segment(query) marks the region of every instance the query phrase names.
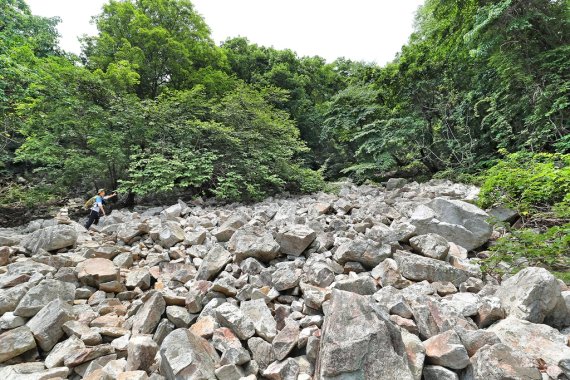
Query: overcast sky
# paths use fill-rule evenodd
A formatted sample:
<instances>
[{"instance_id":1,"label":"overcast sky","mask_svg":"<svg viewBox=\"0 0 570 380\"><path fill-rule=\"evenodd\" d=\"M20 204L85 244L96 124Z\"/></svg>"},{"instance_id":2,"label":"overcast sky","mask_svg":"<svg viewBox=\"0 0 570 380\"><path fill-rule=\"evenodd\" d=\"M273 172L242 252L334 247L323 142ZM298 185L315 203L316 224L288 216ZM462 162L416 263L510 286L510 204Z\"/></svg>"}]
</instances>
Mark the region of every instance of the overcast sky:
<instances>
[{"instance_id":1,"label":"overcast sky","mask_svg":"<svg viewBox=\"0 0 570 380\"><path fill-rule=\"evenodd\" d=\"M251 42L280 49L289 48L295 51L301 56L319 55L330 61L342 56L351 59L383 64L393 59L395 55L406 42L412 30L414 13L424 0L193 0L196 9L205 19L212 31L212 37L218 43L229 37L242 36L247 37ZM91 16L99 13L106 0L26 0L34 14L45 16L58 16L63 20L59 27L62 48L79 54L80 49L77 37L83 34L96 34L96 28L90 24Z\"/></svg>"}]
</instances>

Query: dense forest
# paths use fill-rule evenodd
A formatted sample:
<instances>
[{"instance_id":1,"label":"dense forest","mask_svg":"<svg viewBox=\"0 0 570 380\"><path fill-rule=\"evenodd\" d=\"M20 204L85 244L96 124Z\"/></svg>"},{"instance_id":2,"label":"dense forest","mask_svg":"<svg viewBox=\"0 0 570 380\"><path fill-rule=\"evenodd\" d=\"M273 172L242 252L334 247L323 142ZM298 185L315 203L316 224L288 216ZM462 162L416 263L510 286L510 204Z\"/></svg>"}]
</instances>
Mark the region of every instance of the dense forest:
<instances>
[{"instance_id":1,"label":"dense forest","mask_svg":"<svg viewBox=\"0 0 570 380\"><path fill-rule=\"evenodd\" d=\"M500 159L513 152L544 153L564 155L570 152L570 9L568 0L427 0L417 13L414 32L393 61L384 67L340 58L330 64L320 57L300 57L292 51L258 46L239 36L215 45L206 21L198 14L189 0L146 0L110 1L94 19L99 33L82 39L82 55L76 56L58 48L57 20L32 15L24 0L0 0L0 173L3 182L2 201L50 199L60 193L83 195L98 187L117 188L132 196L183 190L227 200L255 200L280 191L303 192L321 189L325 181L347 176L358 182L369 180L379 182L391 176L420 178L445 177L464 180L498 163ZM23 176L25 184L15 180Z\"/></svg>"}]
</instances>

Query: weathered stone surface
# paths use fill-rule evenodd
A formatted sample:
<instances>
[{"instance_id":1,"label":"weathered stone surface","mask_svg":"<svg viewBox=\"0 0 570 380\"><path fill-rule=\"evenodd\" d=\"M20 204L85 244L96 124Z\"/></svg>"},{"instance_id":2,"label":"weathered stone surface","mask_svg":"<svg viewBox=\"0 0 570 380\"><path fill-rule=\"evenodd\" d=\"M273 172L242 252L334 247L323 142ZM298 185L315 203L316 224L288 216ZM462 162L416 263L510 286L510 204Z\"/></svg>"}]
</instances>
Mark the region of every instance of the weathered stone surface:
<instances>
[{"instance_id":1,"label":"weathered stone surface","mask_svg":"<svg viewBox=\"0 0 570 380\"><path fill-rule=\"evenodd\" d=\"M240 339L245 340L251 337L255 334L255 327L251 319L244 314L239 308L229 303L224 303L216 309L216 316L219 324L232 330Z\"/></svg>"},{"instance_id":2,"label":"weathered stone surface","mask_svg":"<svg viewBox=\"0 0 570 380\"><path fill-rule=\"evenodd\" d=\"M268 262L278 256L279 250L279 245L273 238L272 234L268 231L261 227L255 226L244 226L234 233L228 243L228 251L235 253L235 260L239 262L249 257L252 257L264 262Z\"/></svg>"},{"instance_id":3,"label":"weathered stone surface","mask_svg":"<svg viewBox=\"0 0 570 380\"><path fill-rule=\"evenodd\" d=\"M317 362L315 373L321 380L337 379L343 376L364 379L413 379L414 377L408 366L408 360L404 345L398 329L386 318L380 316L373 308L369 298L352 293L337 290L333 290L330 309L323 326L319 358Z\"/></svg>"},{"instance_id":4,"label":"weathered stone surface","mask_svg":"<svg viewBox=\"0 0 570 380\"><path fill-rule=\"evenodd\" d=\"M182 241L184 241L185 237L184 231L177 222L166 221L168 222L163 223L160 229L158 238L161 245L166 248L169 248Z\"/></svg>"},{"instance_id":5,"label":"weathered stone surface","mask_svg":"<svg viewBox=\"0 0 570 380\"><path fill-rule=\"evenodd\" d=\"M375 293L377 289L377 285L375 281L372 277L366 276L360 276L341 280L335 283L334 288L340 290L352 292L362 295L371 295Z\"/></svg>"},{"instance_id":6,"label":"weathered stone surface","mask_svg":"<svg viewBox=\"0 0 570 380\"><path fill-rule=\"evenodd\" d=\"M272 343L275 356L276 360L284 360L291 351L297 344L299 337L300 329L299 331L299 326L296 322L292 322L287 323L283 329L281 329L275 338Z\"/></svg>"},{"instance_id":7,"label":"weathered stone surface","mask_svg":"<svg viewBox=\"0 0 570 380\"><path fill-rule=\"evenodd\" d=\"M27 324L41 349L45 351L50 351L63 335L64 333L62 328L63 324L72 319L73 315L71 308L67 303L58 298L45 305Z\"/></svg>"},{"instance_id":8,"label":"weathered stone surface","mask_svg":"<svg viewBox=\"0 0 570 380\"><path fill-rule=\"evenodd\" d=\"M215 370L215 374L217 379L232 380L239 380L244 377L244 373L242 369L234 364L229 364L227 365L223 365Z\"/></svg>"},{"instance_id":9,"label":"weathered stone surface","mask_svg":"<svg viewBox=\"0 0 570 380\"><path fill-rule=\"evenodd\" d=\"M321 308L323 303L330 298L331 290L327 289L301 282L300 287L304 298L305 304L309 307L317 310Z\"/></svg>"},{"instance_id":10,"label":"weathered stone surface","mask_svg":"<svg viewBox=\"0 0 570 380\"><path fill-rule=\"evenodd\" d=\"M291 265L284 265L277 268L272 274L272 284L274 288L278 291L283 291L294 288L299 284L300 278L302 271L298 269Z\"/></svg>"},{"instance_id":11,"label":"weathered stone surface","mask_svg":"<svg viewBox=\"0 0 570 380\"><path fill-rule=\"evenodd\" d=\"M440 260L445 260L450 249L448 241L443 237L437 234L432 233L428 233L428 234L412 237L409 241L412 248L424 256Z\"/></svg>"},{"instance_id":12,"label":"weathered stone surface","mask_svg":"<svg viewBox=\"0 0 570 380\"><path fill-rule=\"evenodd\" d=\"M532 360L520 352L514 350L503 344L491 345L483 346L471 359L470 364L466 369L463 379L468 380L476 380L480 379L491 380L518 379L531 380L539 380L543 379L541 373L536 367L536 362Z\"/></svg>"},{"instance_id":13,"label":"weathered stone surface","mask_svg":"<svg viewBox=\"0 0 570 380\"><path fill-rule=\"evenodd\" d=\"M542 323L555 309L561 297L560 285L555 277L544 268L530 267L522 270L518 273L503 282L495 294L501 301L503 307L508 315L536 323Z\"/></svg>"},{"instance_id":14,"label":"weathered stone surface","mask_svg":"<svg viewBox=\"0 0 570 380\"><path fill-rule=\"evenodd\" d=\"M120 224L117 230L117 238L126 243L130 243L134 238L140 235L148 233L150 230L149 224L136 221L125 223Z\"/></svg>"},{"instance_id":15,"label":"weathered stone surface","mask_svg":"<svg viewBox=\"0 0 570 380\"><path fill-rule=\"evenodd\" d=\"M80 349L64 357L64 365L70 367L75 367L98 358L106 356L114 353L114 349L111 345L107 344L103 344L97 346Z\"/></svg>"},{"instance_id":16,"label":"weathered stone surface","mask_svg":"<svg viewBox=\"0 0 570 380\"><path fill-rule=\"evenodd\" d=\"M134 318L132 328L134 334L152 334L160 321L161 316L165 311L166 304L162 295L156 291L154 293L150 294L147 300L145 301L143 306L139 309Z\"/></svg>"},{"instance_id":17,"label":"weathered stone surface","mask_svg":"<svg viewBox=\"0 0 570 380\"><path fill-rule=\"evenodd\" d=\"M164 339L160 349L161 362L160 367L161 373L168 379L208 380L215 379L215 369L219 361L219 356L211 345L206 340L195 335L187 329L176 329Z\"/></svg>"},{"instance_id":18,"label":"weathered stone surface","mask_svg":"<svg viewBox=\"0 0 570 380\"><path fill-rule=\"evenodd\" d=\"M491 326L488 330L496 334L502 342L504 344L516 350L525 353L528 357L538 360L540 359L545 361L547 365L560 367L566 376L570 378L570 348L568 345L568 337L562 334L558 330L546 325L532 323L512 316Z\"/></svg>"},{"instance_id":19,"label":"weathered stone surface","mask_svg":"<svg viewBox=\"0 0 570 380\"><path fill-rule=\"evenodd\" d=\"M232 254L225 249L221 245L217 245L213 248L212 248L204 258L197 273L196 278L198 280L209 280L216 276L218 273L226 267L226 265L232 261Z\"/></svg>"},{"instance_id":20,"label":"weathered stone surface","mask_svg":"<svg viewBox=\"0 0 570 380\"><path fill-rule=\"evenodd\" d=\"M130 271L129 272L126 277L125 284L128 289L140 288L141 290L145 290L149 289L151 282L151 277L148 269L144 268L138 268Z\"/></svg>"},{"instance_id":21,"label":"weathered stone surface","mask_svg":"<svg viewBox=\"0 0 570 380\"><path fill-rule=\"evenodd\" d=\"M152 337L148 335L139 335L131 338L128 345L128 356L126 369L129 371L141 370L148 371L153 363L159 348L157 344L153 341Z\"/></svg>"},{"instance_id":22,"label":"weathered stone surface","mask_svg":"<svg viewBox=\"0 0 570 380\"><path fill-rule=\"evenodd\" d=\"M11 312L15 310L20 301L26 294L29 288L29 284L20 284L12 288L4 289L0 289L0 314L3 314L7 312Z\"/></svg>"},{"instance_id":23,"label":"weathered stone surface","mask_svg":"<svg viewBox=\"0 0 570 380\"><path fill-rule=\"evenodd\" d=\"M408 359L408 365L413 376L414 380L421 380L422 374L422 370L424 365L425 357L425 349L421 341L418 336L411 333L403 329L401 333L403 342L405 346L406 352Z\"/></svg>"},{"instance_id":24,"label":"weathered stone surface","mask_svg":"<svg viewBox=\"0 0 570 380\"><path fill-rule=\"evenodd\" d=\"M426 365L423 369L423 376L424 380L459 380L458 374L446 368L441 366L431 365Z\"/></svg>"},{"instance_id":25,"label":"weathered stone surface","mask_svg":"<svg viewBox=\"0 0 570 380\"><path fill-rule=\"evenodd\" d=\"M5 332L0 335L0 364L21 354L33 349L36 347L36 343L30 329L26 326L22 326Z\"/></svg>"},{"instance_id":26,"label":"weathered stone surface","mask_svg":"<svg viewBox=\"0 0 570 380\"><path fill-rule=\"evenodd\" d=\"M13 380L38 380L61 379L66 379L71 371L65 367L60 367L48 369L44 369L42 363L23 363L0 368L0 378ZM40 364L37 368L31 367L31 365Z\"/></svg>"},{"instance_id":27,"label":"weathered stone surface","mask_svg":"<svg viewBox=\"0 0 570 380\"><path fill-rule=\"evenodd\" d=\"M74 245L78 238L78 233L74 227L67 225L56 225L48 227L36 231L31 234L27 235L22 239L21 244L24 248L35 254L41 250L52 251Z\"/></svg>"},{"instance_id":28,"label":"weathered stone surface","mask_svg":"<svg viewBox=\"0 0 570 380\"><path fill-rule=\"evenodd\" d=\"M463 247L468 250L472 250L482 245L487 242L491 235L492 227L485 221L490 217L484 211L473 205L462 201L441 198L437 198L424 205L419 205L411 216L410 223L416 227L416 234L420 234L434 233L445 237L448 241L453 242Z\"/></svg>"},{"instance_id":29,"label":"weathered stone surface","mask_svg":"<svg viewBox=\"0 0 570 380\"><path fill-rule=\"evenodd\" d=\"M252 354L253 358L258 364L261 370L265 369L275 360L275 356L272 345L266 341L258 337L251 337L247 342L248 347Z\"/></svg>"},{"instance_id":30,"label":"weathered stone surface","mask_svg":"<svg viewBox=\"0 0 570 380\"><path fill-rule=\"evenodd\" d=\"M419 281L426 280L430 282L443 281L448 281L457 286L469 278L469 273L453 267L447 263L442 261L409 253L404 251L398 251L394 254L394 258L397 263L401 273L406 278L410 280Z\"/></svg>"},{"instance_id":31,"label":"weathered stone surface","mask_svg":"<svg viewBox=\"0 0 570 380\"><path fill-rule=\"evenodd\" d=\"M73 284L56 280L51 280L44 280L29 290L23 298L22 298L14 312L14 315L25 317L32 317L46 305L53 300L58 298L67 303L72 303L75 295L75 287Z\"/></svg>"},{"instance_id":32,"label":"weathered stone surface","mask_svg":"<svg viewBox=\"0 0 570 380\"><path fill-rule=\"evenodd\" d=\"M264 300L258 298L257 300L245 301L241 303L240 308L244 315L252 321L257 335L270 342L274 339L277 334L276 322L271 313Z\"/></svg>"},{"instance_id":33,"label":"weathered stone surface","mask_svg":"<svg viewBox=\"0 0 570 380\"><path fill-rule=\"evenodd\" d=\"M359 262L368 268L373 268L384 260L392 255L392 249L390 245L386 245L370 240L357 239L359 240L350 241L340 245L334 255L334 258L339 264L344 265L345 263L350 261Z\"/></svg>"},{"instance_id":34,"label":"weathered stone surface","mask_svg":"<svg viewBox=\"0 0 570 380\"><path fill-rule=\"evenodd\" d=\"M45 360L45 364L46 368L52 368L62 366L64 362L64 358L78 350L85 348L85 344L82 340L75 336L72 336L66 340L56 344L49 354Z\"/></svg>"},{"instance_id":35,"label":"weathered stone surface","mask_svg":"<svg viewBox=\"0 0 570 380\"><path fill-rule=\"evenodd\" d=\"M282 361L277 361L270 364L263 372L263 376L269 380L296 380L300 370L299 364L292 358Z\"/></svg>"},{"instance_id":36,"label":"weathered stone surface","mask_svg":"<svg viewBox=\"0 0 570 380\"><path fill-rule=\"evenodd\" d=\"M170 321L178 328L187 328L196 317L196 314L192 317L186 308L179 306L173 305L166 307L166 315L169 321Z\"/></svg>"},{"instance_id":37,"label":"weathered stone surface","mask_svg":"<svg viewBox=\"0 0 570 380\"><path fill-rule=\"evenodd\" d=\"M506 315L504 308L502 307L500 299L496 297L483 297L481 301L478 306L477 314L475 320L479 328L484 328L489 326L493 323L500 319L504 319Z\"/></svg>"},{"instance_id":38,"label":"weathered stone surface","mask_svg":"<svg viewBox=\"0 0 570 380\"><path fill-rule=\"evenodd\" d=\"M426 351L426 358L429 363L439 365L453 369L461 369L466 367L469 363L469 356L458 335L454 330L449 330L445 332L427 339L424 343Z\"/></svg>"},{"instance_id":39,"label":"weathered stone surface","mask_svg":"<svg viewBox=\"0 0 570 380\"><path fill-rule=\"evenodd\" d=\"M298 224L283 227L283 229L278 232L276 236L276 240L280 246L280 251L285 254L297 256L301 255L310 244L315 240L316 236L315 231L307 226Z\"/></svg>"},{"instance_id":40,"label":"weathered stone surface","mask_svg":"<svg viewBox=\"0 0 570 380\"><path fill-rule=\"evenodd\" d=\"M396 261L391 258L387 258L378 265L372 270L371 275L378 280L383 287L392 286L398 289L405 288L413 283L409 280L405 279L401 274Z\"/></svg>"},{"instance_id":41,"label":"weathered stone surface","mask_svg":"<svg viewBox=\"0 0 570 380\"><path fill-rule=\"evenodd\" d=\"M216 237L219 242L225 242L229 241L233 234L241 227L246 224L249 220L248 216L241 212L235 212L219 227L213 231L213 235Z\"/></svg>"},{"instance_id":42,"label":"weathered stone surface","mask_svg":"<svg viewBox=\"0 0 570 380\"><path fill-rule=\"evenodd\" d=\"M107 259L99 258L92 258L84 261L79 264L76 269L79 281L85 284L93 287L97 287L101 284L115 281L120 283L120 272L113 262Z\"/></svg>"}]
</instances>

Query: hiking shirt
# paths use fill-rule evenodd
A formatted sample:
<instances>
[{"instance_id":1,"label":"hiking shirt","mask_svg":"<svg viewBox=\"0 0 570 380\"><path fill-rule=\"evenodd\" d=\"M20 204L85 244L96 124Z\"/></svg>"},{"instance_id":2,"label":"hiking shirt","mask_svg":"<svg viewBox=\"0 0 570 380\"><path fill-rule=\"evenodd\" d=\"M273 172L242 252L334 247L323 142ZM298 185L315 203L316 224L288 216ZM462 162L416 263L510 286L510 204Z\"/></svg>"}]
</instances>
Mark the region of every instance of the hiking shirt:
<instances>
[{"instance_id":1,"label":"hiking shirt","mask_svg":"<svg viewBox=\"0 0 570 380\"><path fill-rule=\"evenodd\" d=\"M98 195L95 200L93 207L90 209L98 213L103 205L103 199L102 197Z\"/></svg>"}]
</instances>

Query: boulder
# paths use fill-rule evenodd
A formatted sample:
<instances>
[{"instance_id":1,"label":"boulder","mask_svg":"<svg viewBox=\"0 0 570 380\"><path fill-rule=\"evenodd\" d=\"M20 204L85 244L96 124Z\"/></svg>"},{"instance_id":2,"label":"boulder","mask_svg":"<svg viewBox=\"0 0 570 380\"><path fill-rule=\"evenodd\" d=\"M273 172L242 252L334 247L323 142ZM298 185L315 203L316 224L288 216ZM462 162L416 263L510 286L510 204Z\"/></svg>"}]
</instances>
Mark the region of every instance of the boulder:
<instances>
[{"instance_id":1,"label":"boulder","mask_svg":"<svg viewBox=\"0 0 570 380\"><path fill-rule=\"evenodd\" d=\"M0 363L4 362L28 351L36 348L36 342L29 327L25 326L22 326L5 332L0 335Z\"/></svg>"},{"instance_id":2,"label":"boulder","mask_svg":"<svg viewBox=\"0 0 570 380\"><path fill-rule=\"evenodd\" d=\"M169 248L182 241L185 239L185 234L183 230L178 223L171 221L163 222L158 235L160 244L165 248Z\"/></svg>"},{"instance_id":3,"label":"boulder","mask_svg":"<svg viewBox=\"0 0 570 380\"><path fill-rule=\"evenodd\" d=\"M424 380L459 380L459 376L453 371L441 366L431 365L426 365L423 369L423 376Z\"/></svg>"},{"instance_id":4,"label":"boulder","mask_svg":"<svg viewBox=\"0 0 570 380\"><path fill-rule=\"evenodd\" d=\"M45 305L27 324L42 351L50 351L64 334L63 328L62 328L65 323L73 318L73 313L71 307L60 299L58 298Z\"/></svg>"},{"instance_id":5,"label":"boulder","mask_svg":"<svg viewBox=\"0 0 570 380\"><path fill-rule=\"evenodd\" d=\"M557 306L562 298L561 293L560 286L557 279L549 272L545 268L530 267L522 270L518 273L504 281L494 295L499 298L503 307L508 315L536 323L542 323L555 311Z\"/></svg>"},{"instance_id":6,"label":"boulder","mask_svg":"<svg viewBox=\"0 0 570 380\"><path fill-rule=\"evenodd\" d=\"M295 322L292 321L287 323L283 329L281 329L275 338L272 343L273 347L273 351L277 360L283 360L287 357L294 347L296 347L299 337L300 330L299 329L299 325Z\"/></svg>"},{"instance_id":7,"label":"boulder","mask_svg":"<svg viewBox=\"0 0 570 380\"><path fill-rule=\"evenodd\" d=\"M76 269L78 278L81 283L98 288L101 284L115 281L120 282L120 269L110 260L102 258L92 258L81 262Z\"/></svg>"},{"instance_id":8,"label":"boulder","mask_svg":"<svg viewBox=\"0 0 570 380\"><path fill-rule=\"evenodd\" d=\"M412 248L424 256L440 260L445 260L450 249L448 241L443 237L439 235L432 233L428 233L428 234L416 236L411 238L409 242Z\"/></svg>"},{"instance_id":9,"label":"boulder","mask_svg":"<svg viewBox=\"0 0 570 380\"><path fill-rule=\"evenodd\" d=\"M275 359L275 355L273 349L273 345L264 340L258 337L251 337L247 342L248 347L252 354L253 358L258 364L261 370L265 370Z\"/></svg>"},{"instance_id":10,"label":"boulder","mask_svg":"<svg viewBox=\"0 0 570 380\"><path fill-rule=\"evenodd\" d=\"M56 225L44 228L43 228L25 236L21 241L21 245L26 249L30 251L34 254L41 250L52 251L71 246L75 244L78 238L78 234L75 228L69 225Z\"/></svg>"},{"instance_id":11,"label":"boulder","mask_svg":"<svg viewBox=\"0 0 570 380\"><path fill-rule=\"evenodd\" d=\"M273 341L273 340L277 334L276 322L271 313L271 311L267 306L264 300L260 299L255 300L245 301L241 302L240 308L244 315L252 321L255 328L256 334L269 342Z\"/></svg>"},{"instance_id":12,"label":"boulder","mask_svg":"<svg viewBox=\"0 0 570 380\"><path fill-rule=\"evenodd\" d=\"M334 259L340 264L343 265L347 262L353 261L361 263L367 268L372 268L381 263L385 259L392 256L392 250L391 246L376 242L372 240L357 239L346 242L339 246L334 255Z\"/></svg>"},{"instance_id":13,"label":"boulder","mask_svg":"<svg viewBox=\"0 0 570 380\"><path fill-rule=\"evenodd\" d=\"M488 330L496 334L502 343L517 351L524 352L527 356L536 360L544 360L548 366L556 366L560 367L566 376L570 378L570 348L568 345L568 337L562 334L557 330L549 326L542 324L537 324L523 320L511 316L491 326Z\"/></svg>"},{"instance_id":14,"label":"boulder","mask_svg":"<svg viewBox=\"0 0 570 380\"><path fill-rule=\"evenodd\" d=\"M428 339L423 343L426 351L426 359L429 363L442 366L453 369L464 369L469 363L469 356L458 335L454 330L448 330L448 331L432 337Z\"/></svg>"},{"instance_id":15,"label":"boulder","mask_svg":"<svg viewBox=\"0 0 570 380\"><path fill-rule=\"evenodd\" d=\"M327 380L352 377L366 380L385 379L414 379L414 375L410 369L404 344L398 328L389 320L388 316L383 316L375 310L370 298L353 293L337 290L333 290L328 314L326 314L321 336L320 352L315 371L317 378Z\"/></svg>"},{"instance_id":16,"label":"boulder","mask_svg":"<svg viewBox=\"0 0 570 380\"><path fill-rule=\"evenodd\" d=\"M434 233L444 237L449 241L454 243L468 250L472 250L479 247L487 242L491 236L492 228L487 222L489 215L474 205L461 201L442 198L436 198L428 203L417 207L410 218L410 223L416 227L415 234L420 235Z\"/></svg>"},{"instance_id":17,"label":"boulder","mask_svg":"<svg viewBox=\"0 0 570 380\"><path fill-rule=\"evenodd\" d=\"M133 320L132 328L133 334L152 334L160 321L162 315L165 311L166 305L164 298L159 292L152 292L148 294L144 303L138 310Z\"/></svg>"},{"instance_id":18,"label":"boulder","mask_svg":"<svg viewBox=\"0 0 570 380\"><path fill-rule=\"evenodd\" d=\"M300 367L297 361L293 358L289 358L283 361L276 361L272 363L263 371L263 375L265 379L272 380L297 380L300 371Z\"/></svg>"},{"instance_id":19,"label":"boulder","mask_svg":"<svg viewBox=\"0 0 570 380\"><path fill-rule=\"evenodd\" d=\"M315 240L316 234L314 230L304 225L295 224L283 227L276 235L276 241L279 243L281 252L287 255L291 255L298 256L303 253L308 246Z\"/></svg>"},{"instance_id":20,"label":"boulder","mask_svg":"<svg viewBox=\"0 0 570 380\"><path fill-rule=\"evenodd\" d=\"M493 345L487 345L483 347L471 358L469 366L466 369L462 378L465 380L477 380L481 379L490 380L518 379L531 380L542 380L543 378L537 367L536 362L519 351L514 350L503 344L497 344Z\"/></svg>"},{"instance_id":21,"label":"boulder","mask_svg":"<svg viewBox=\"0 0 570 380\"><path fill-rule=\"evenodd\" d=\"M226 265L232 261L232 254L225 249L221 245L217 245L213 248L212 248L204 258L200 266L196 276L196 280L209 280L216 276L218 273L226 267Z\"/></svg>"},{"instance_id":22,"label":"boulder","mask_svg":"<svg viewBox=\"0 0 570 380\"><path fill-rule=\"evenodd\" d=\"M155 356L159 348L150 335L139 335L131 338L128 345L127 360L127 364L126 369L129 371L141 370L148 371L154 362Z\"/></svg>"},{"instance_id":23,"label":"boulder","mask_svg":"<svg viewBox=\"0 0 570 380\"><path fill-rule=\"evenodd\" d=\"M256 226L245 226L236 231L232 236L228 243L227 249L235 254L235 260L239 262L249 257L252 257L264 262L268 262L276 258L279 252L279 245L273 238L272 234L264 228Z\"/></svg>"},{"instance_id":24,"label":"boulder","mask_svg":"<svg viewBox=\"0 0 570 380\"><path fill-rule=\"evenodd\" d=\"M219 227L212 232L219 242L225 242L229 241L232 236L238 229L244 225L249 221L249 217L243 213L238 211L234 213Z\"/></svg>"},{"instance_id":25,"label":"boulder","mask_svg":"<svg viewBox=\"0 0 570 380\"><path fill-rule=\"evenodd\" d=\"M421 281L426 280L430 282L450 282L458 286L470 277L469 273L462 270L458 269L443 261L417 255L402 251L398 251L394 254L394 258L397 263L402 276L410 280L417 281Z\"/></svg>"},{"instance_id":26,"label":"boulder","mask_svg":"<svg viewBox=\"0 0 570 380\"><path fill-rule=\"evenodd\" d=\"M165 338L160 349L160 373L168 379L207 380L215 379L215 370L217 367L220 359L214 348L210 344L207 340L197 336L187 329L176 329Z\"/></svg>"},{"instance_id":27,"label":"boulder","mask_svg":"<svg viewBox=\"0 0 570 380\"><path fill-rule=\"evenodd\" d=\"M51 301L58 298L67 303L72 303L75 297L75 286L71 283L48 279L42 281L37 285L31 288L20 301L14 312L14 315L25 317L32 317Z\"/></svg>"},{"instance_id":28,"label":"boulder","mask_svg":"<svg viewBox=\"0 0 570 380\"><path fill-rule=\"evenodd\" d=\"M255 334L255 327L251 319L244 314L239 308L229 303L224 303L216 309L216 316L219 324L232 330L240 339L245 340L251 337Z\"/></svg>"}]
</instances>

